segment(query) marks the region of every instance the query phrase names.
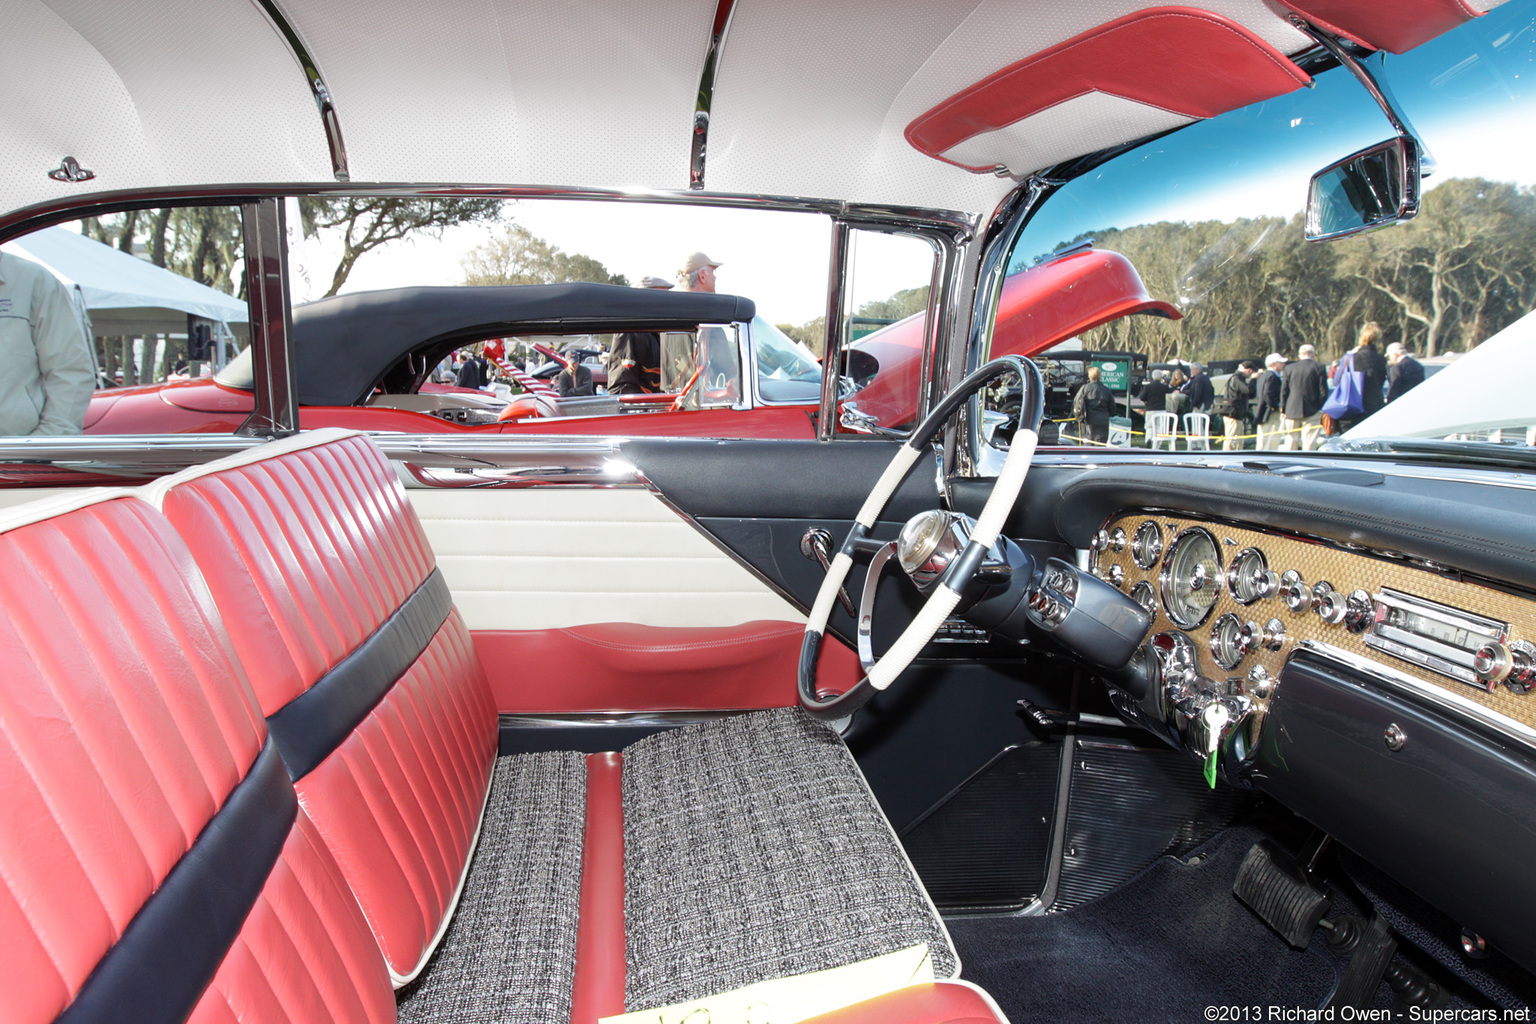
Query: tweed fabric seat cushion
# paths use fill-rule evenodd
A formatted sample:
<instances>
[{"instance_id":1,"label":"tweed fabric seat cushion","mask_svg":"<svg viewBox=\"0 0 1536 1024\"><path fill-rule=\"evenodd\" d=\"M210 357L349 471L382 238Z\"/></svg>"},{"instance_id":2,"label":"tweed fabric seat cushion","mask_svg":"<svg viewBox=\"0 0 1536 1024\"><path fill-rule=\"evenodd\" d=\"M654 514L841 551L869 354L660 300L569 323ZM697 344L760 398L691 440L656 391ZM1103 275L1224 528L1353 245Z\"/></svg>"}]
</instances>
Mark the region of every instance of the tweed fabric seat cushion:
<instances>
[{"instance_id":1,"label":"tweed fabric seat cushion","mask_svg":"<svg viewBox=\"0 0 1536 1024\"><path fill-rule=\"evenodd\" d=\"M774 978L835 967L926 942L931 950L935 977L954 977L959 963L946 930L847 748L833 731L797 709L777 709L681 728L642 739L624 750L627 1006L630 1011L654 1008Z\"/></svg>"},{"instance_id":2,"label":"tweed fabric seat cushion","mask_svg":"<svg viewBox=\"0 0 1536 1024\"><path fill-rule=\"evenodd\" d=\"M582 755L568 751L506 756L497 761L478 845L455 913L444 939L418 978L399 992L398 1016L401 1024L489 1024L493 1022L569 1024L575 961L586 795L586 765Z\"/></svg>"}]
</instances>

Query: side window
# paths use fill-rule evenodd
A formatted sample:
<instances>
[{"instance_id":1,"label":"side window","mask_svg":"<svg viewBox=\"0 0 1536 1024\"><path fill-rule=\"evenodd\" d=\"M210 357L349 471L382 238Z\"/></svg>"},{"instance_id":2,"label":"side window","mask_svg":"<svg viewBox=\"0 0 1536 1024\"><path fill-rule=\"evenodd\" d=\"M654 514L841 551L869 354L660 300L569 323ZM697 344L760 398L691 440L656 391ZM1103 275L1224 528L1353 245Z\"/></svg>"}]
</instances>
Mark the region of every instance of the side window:
<instances>
[{"instance_id":1,"label":"side window","mask_svg":"<svg viewBox=\"0 0 1536 1024\"><path fill-rule=\"evenodd\" d=\"M927 311L936 255L930 243L915 236L855 229L850 240L847 314L844 321L845 379L852 388L843 405L842 429L855 432L882 430L905 431L915 424L921 408L921 380L923 356L929 337Z\"/></svg>"},{"instance_id":2,"label":"side window","mask_svg":"<svg viewBox=\"0 0 1536 1024\"><path fill-rule=\"evenodd\" d=\"M250 342L240 208L212 206L139 210L58 224L10 241L0 248L0 436L233 432L254 407L241 355Z\"/></svg>"}]
</instances>

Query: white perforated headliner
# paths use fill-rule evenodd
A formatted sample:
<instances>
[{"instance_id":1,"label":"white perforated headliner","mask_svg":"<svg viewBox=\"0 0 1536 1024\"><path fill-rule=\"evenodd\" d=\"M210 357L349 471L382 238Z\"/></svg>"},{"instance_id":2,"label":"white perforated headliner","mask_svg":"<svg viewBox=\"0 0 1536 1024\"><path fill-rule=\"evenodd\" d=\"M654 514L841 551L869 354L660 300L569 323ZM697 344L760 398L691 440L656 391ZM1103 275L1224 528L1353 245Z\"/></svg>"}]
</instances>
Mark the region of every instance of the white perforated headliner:
<instances>
[{"instance_id":1,"label":"white perforated headliner","mask_svg":"<svg viewBox=\"0 0 1536 1024\"><path fill-rule=\"evenodd\" d=\"M347 144L352 181L556 185L681 190L688 185L690 128L717 0L655 0L625 4L586 0L278 0L327 81ZM0 111L8 144L0 155L0 210L89 192L178 184L332 180L320 119L297 62L255 0L0 0L11 45L0 69ZM913 151L901 134L916 115L1013 61L1145 6L1131 0L737 0L716 80L706 172L709 191L838 199L989 212L1014 182L956 168ZM1142 123L1121 105L1088 103L1069 117L1045 118L1049 138L1023 140L1018 151L1044 161L1085 153L1167 127L1165 116ZM1265 0L1208 0L1202 6L1240 21L1283 52L1296 53L1308 44ZM89 184L62 185L45 176L67 154L98 174Z\"/></svg>"}]
</instances>

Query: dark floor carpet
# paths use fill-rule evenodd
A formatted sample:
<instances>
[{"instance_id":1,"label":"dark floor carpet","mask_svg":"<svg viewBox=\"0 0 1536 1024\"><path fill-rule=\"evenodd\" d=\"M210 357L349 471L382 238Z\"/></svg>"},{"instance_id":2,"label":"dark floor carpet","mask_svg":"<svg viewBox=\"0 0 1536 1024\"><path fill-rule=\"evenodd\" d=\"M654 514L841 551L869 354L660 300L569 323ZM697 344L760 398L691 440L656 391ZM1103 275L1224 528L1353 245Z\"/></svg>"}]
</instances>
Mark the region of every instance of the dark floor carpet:
<instances>
[{"instance_id":1,"label":"dark floor carpet","mask_svg":"<svg viewBox=\"0 0 1536 1024\"><path fill-rule=\"evenodd\" d=\"M1191 1022L1206 1020L1205 1007L1225 1006L1318 1008L1326 1001L1338 980L1337 962L1316 944L1305 951L1294 951L1235 898L1231 888L1242 859L1261 833L1240 827L1227 831L1187 859L1163 858L1112 894L1065 912L1042 917L952 918L947 922L962 961L962 977L987 989L1013 1021L1087 1022L1168 1021Z\"/></svg>"}]
</instances>

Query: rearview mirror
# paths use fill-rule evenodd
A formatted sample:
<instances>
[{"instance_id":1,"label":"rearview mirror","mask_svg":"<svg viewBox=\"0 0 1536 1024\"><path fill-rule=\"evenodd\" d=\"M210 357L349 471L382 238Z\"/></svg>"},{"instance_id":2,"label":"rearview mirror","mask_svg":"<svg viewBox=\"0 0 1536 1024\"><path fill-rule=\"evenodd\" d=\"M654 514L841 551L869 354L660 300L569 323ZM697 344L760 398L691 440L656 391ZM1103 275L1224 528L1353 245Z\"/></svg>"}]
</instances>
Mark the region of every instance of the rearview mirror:
<instances>
[{"instance_id":1,"label":"rearview mirror","mask_svg":"<svg viewBox=\"0 0 1536 1024\"><path fill-rule=\"evenodd\" d=\"M1413 139L1399 136L1355 153L1315 174L1311 180L1306 217L1305 236L1310 242L1347 236L1369 229L1410 219L1418 213L1421 172L1419 148Z\"/></svg>"}]
</instances>

